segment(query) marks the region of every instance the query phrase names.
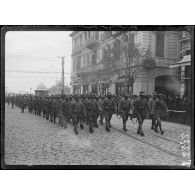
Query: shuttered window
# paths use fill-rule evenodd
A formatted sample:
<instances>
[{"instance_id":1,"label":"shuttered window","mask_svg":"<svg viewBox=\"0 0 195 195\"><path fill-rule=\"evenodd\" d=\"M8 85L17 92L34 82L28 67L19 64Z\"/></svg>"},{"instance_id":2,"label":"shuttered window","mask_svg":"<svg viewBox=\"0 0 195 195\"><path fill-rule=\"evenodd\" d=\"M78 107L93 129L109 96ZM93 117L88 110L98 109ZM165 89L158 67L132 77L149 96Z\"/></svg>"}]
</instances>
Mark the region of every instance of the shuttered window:
<instances>
[{"instance_id":1,"label":"shuttered window","mask_svg":"<svg viewBox=\"0 0 195 195\"><path fill-rule=\"evenodd\" d=\"M159 57L164 57L164 40L165 38L164 39L164 35L165 37L164 32L157 32L156 35L156 56Z\"/></svg>"}]
</instances>

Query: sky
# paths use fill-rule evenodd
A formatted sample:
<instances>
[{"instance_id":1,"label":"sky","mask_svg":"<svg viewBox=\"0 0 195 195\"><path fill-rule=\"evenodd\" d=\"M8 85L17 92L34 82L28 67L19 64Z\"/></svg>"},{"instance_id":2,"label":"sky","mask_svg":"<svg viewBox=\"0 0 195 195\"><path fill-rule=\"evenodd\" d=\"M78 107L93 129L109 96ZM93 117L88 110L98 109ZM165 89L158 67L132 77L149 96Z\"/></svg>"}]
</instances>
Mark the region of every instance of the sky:
<instances>
[{"instance_id":1,"label":"sky","mask_svg":"<svg viewBox=\"0 0 195 195\"><path fill-rule=\"evenodd\" d=\"M65 56L65 66L64 70L65 74L65 85L71 86L70 85L71 59L72 41L69 35L72 31L9 31L6 33L5 42L5 90L12 92L17 92L21 91L28 92L33 92L42 81L46 86L48 88L55 85L56 81L61 80L61 72L62 68L61 63L62 62L61 58L57 58L57 56ZM43 73L31 73L35 71L36 72L45 72Z\"/></svg>"}]
</instances>

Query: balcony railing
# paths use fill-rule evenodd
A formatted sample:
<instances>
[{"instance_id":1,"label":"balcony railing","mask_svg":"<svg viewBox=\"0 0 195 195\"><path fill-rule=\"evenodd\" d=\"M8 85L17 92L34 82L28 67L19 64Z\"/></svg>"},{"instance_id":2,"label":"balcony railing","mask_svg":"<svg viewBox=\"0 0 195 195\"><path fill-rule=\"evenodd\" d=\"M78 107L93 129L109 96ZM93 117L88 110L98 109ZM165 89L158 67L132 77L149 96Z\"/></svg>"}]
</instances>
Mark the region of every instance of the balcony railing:
<instances>
[{"instance_id":1,"label":"balcony railing","mask_svg":"<svg viewBox=\"0 0 195 195\"><path fill-rule=\"evenodd\" d=\"M112 31L112 35L114 38L121 35L122 34L126 32L127 31Z\"/></svg>"},{"instance_id":2,"label":"balcony railing","mask_svg":"<svg viewBox=\"0 0 195 195\"><path fill-rule=\"evenodd\" d=\"M111 37L112 37L112 31L104 31L104 32L101 36L101 41L103 41Z\"/></svg>"},{"instance_id":3,"label":"balcony railing","mask_svg":"<svg viewBox=\"0 0 195 195\"><path fill-rule=\"evenodd\" d=\"M142 58L134 59L131 65L132 67L139 66L143 66L146 68L164 67L170 68L169 67L169 66L177 63L177 59L162 58L158 57L144 58L140 57ZM79 67L81 68L77 70L77 74L88 73L105 70L105 71L109 69L103 64L99 63L95 64L97 65L90 65L82 67ZM119 64L115 63L117 64L109 67L110 71L113 70L126 69L126 67L127 67L125 63Z\"/></svg>"},{"instance_id":4,"label":"balcony railing","mask_svg":"<svg viewBox=\"0 0 195 195\"><path fill-rule=\"evenodd\" d=\"M171 65L176 63L177 61L177 59L164 58L158 57L154 57L146 58L140 57L142 58L134 59L132 65L133 66L139 65L143 66L141 65L148 67L148 68L152 67L150 68L155 67L169 67Z\"/></svg>"},{"instance_id":5,"label":"balcony railing","mask_svg":"<svg viewBox=\"0 0 195 195\"><path fill-rule=\"evenodd\" d=\"M90 37L86 42L85 46L88 48L92 48L98 44L99 43L98 39L94 36L92 37Z\"/></svg>"}]
</instances>

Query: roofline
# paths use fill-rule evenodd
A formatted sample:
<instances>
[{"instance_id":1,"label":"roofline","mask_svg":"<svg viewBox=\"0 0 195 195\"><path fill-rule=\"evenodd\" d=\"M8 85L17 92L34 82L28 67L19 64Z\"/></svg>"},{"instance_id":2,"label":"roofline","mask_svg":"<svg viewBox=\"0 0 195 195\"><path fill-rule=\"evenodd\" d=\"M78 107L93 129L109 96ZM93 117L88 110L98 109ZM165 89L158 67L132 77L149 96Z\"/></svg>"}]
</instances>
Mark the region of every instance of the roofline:
<instances>
[{"instance_id":1,"label":"roofline","mask_svg":"<svg viewBox=\"0 0 195 195\"><path fill-rule=\"evenodd\" d=\"M69 36L72 37L76 35L79 31L73 31L72 34L71 32Z\"/></svg>"}]
</instances>

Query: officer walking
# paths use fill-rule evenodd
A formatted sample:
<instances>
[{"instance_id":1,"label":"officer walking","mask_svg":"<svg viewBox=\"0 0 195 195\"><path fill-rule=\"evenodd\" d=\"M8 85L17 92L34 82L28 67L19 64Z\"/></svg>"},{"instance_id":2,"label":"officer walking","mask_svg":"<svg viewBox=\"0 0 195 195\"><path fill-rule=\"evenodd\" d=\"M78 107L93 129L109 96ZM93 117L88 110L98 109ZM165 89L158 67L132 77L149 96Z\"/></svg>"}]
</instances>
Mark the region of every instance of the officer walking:
<instances>
[{"instance_id":1,"label":"officer walking","mask_svg":"<svg viewBox=\"0 0 195 195\"><path fill-rule=\"evenodd\" d=\"M128 117L132 114L130 113L133 109L133 105L131 101L128 97L128 94L126 94L123 96L125 97L120 100L118 110L122 118L123 122L123 130L126 131L127 131L126 127L126 123L128 119Z\"/></svg>"},{"instance_id":2,"label":"officer walking","mask_svg":"<svg viewBox=\"0 0 195 195\"><path fill-rule=\"evenodd\" d=\"M22 96L20 102L20 107L21 105L20 109L21 107L21 113L24 113L25 105L25 99L23 95Z\"/></svg>"},{"instance_id":3,"label":"officer walking","mask_svg":"<svg viewBox=\"0 0 195 195\"><path fill-rule=\"evenodd\" d=\"M163 99L163 95L162 94L158 94L152 110L152 113L156 121L155 132L158 133L158 126L159 128L162 136L164 134L164 130L163 132L161 122L161 117L167 117L168 115L168 109L166 105L166 104Z\"/></svg>"},{"instance_id":4,"label":"officer walking","mask_svg":"<svg viewBox=\"0 0 195 195\"><path fill-rule=\"evenodd\" d=\"M153 94L153 99L151 100L151 104L149 106L151 111L152 111L155 103L157 99L157 94L155 91ZM152 121L151 128L153 130L155 130L156 124L156 119L152 112L151 113L151 117Z\"/></svg>"},{"instance_id":5,"label":"officer walking","mask_svg":"<svg viewBox=\"0 0 195 195\"><path fill-rule=\"evenodd\" d=\"M14 94L11 98L12 110L14 108L15 100Z\"/></svg>"},{"instance_id":6,"label":"officer walking","mask_svg":"<svg viewBox=\"0 0 195 195\"><path fill-rule=\"evenodd\" d=\"M56 119L58 112L58 102L56 98L55 97L52 103L52 110L53 122L56 123Z\"/></svg>"},{"instance_id":7,"label":"officer walking","mask_svg":"<svg viewBox=\"0 0 195 195\"><path fill-rule=\"evenodd\" d=\"M79 100L78 96L75 96L73 99L73 100L71 104L70 111L72 119L73 124L74 126L74 130L75 134L78 134L78 130L77 130L79 122L80 122L80 127L83 129L84 128L83 123L83 116L86 116L85 111L85 109L83 103L80 101Z\"/></svg>"},{"instance_id":8,"label":"officer walking","mask_svg":"<svg viewBox=\"0 0 195 195\"><path fill-rule=\"evenodd\" d=\"M99 112L100 119L99 122L102 126L103 125L103 121L104 117L103 112L103 106L102 106L104 98L106 97L104 96L100 96L102 97L99 97L98 102L100 114Z\"/></svg>"},{"instance_id":9,"label":"officer walking","mask_svg":"<svg viewBox=\"0 0 195 195\"><path fill-rule=\"evenodd\" d=\"M97 121L97 117L99 114L99 109L97 101L96 102L95 97L92 93L90 96L90 98L86 105L87 115L87 117L89 125L89 132L93 133L94 132L93 127L94 127L98 128Z\"/></svg>"},{"instance_id":10,"label":"officer walking","mask_svg":"<svg viewBox=\"0 0 195 195\"><path fill-rule=\"evenodd\" d=\"M146 119L147 113L148 112L150 112L150 110L148 106L148 105L145 100L145 93L141 91L139 97L134 103L134 111L133 111L137 118L138 124L138 129L137 134L141 134L139 135L144 136L143 130L142 127L145 117Z\"/></svg>"},{"instance_id":11,"label":"officer walking","mask_svg":"<svg viewBox=\"0 0 195 195\"><path fill-rule=\"evenodd\" d=\"M110 123L112 116L115 111L115 105L112 99L110 98L112 98L112 94L110 93L107 94L107 99L106 97L102 104L103 113L105 117L106 123L106 129L108 133L110 130L111 125Z\"/></svg>"}]
</instances>

